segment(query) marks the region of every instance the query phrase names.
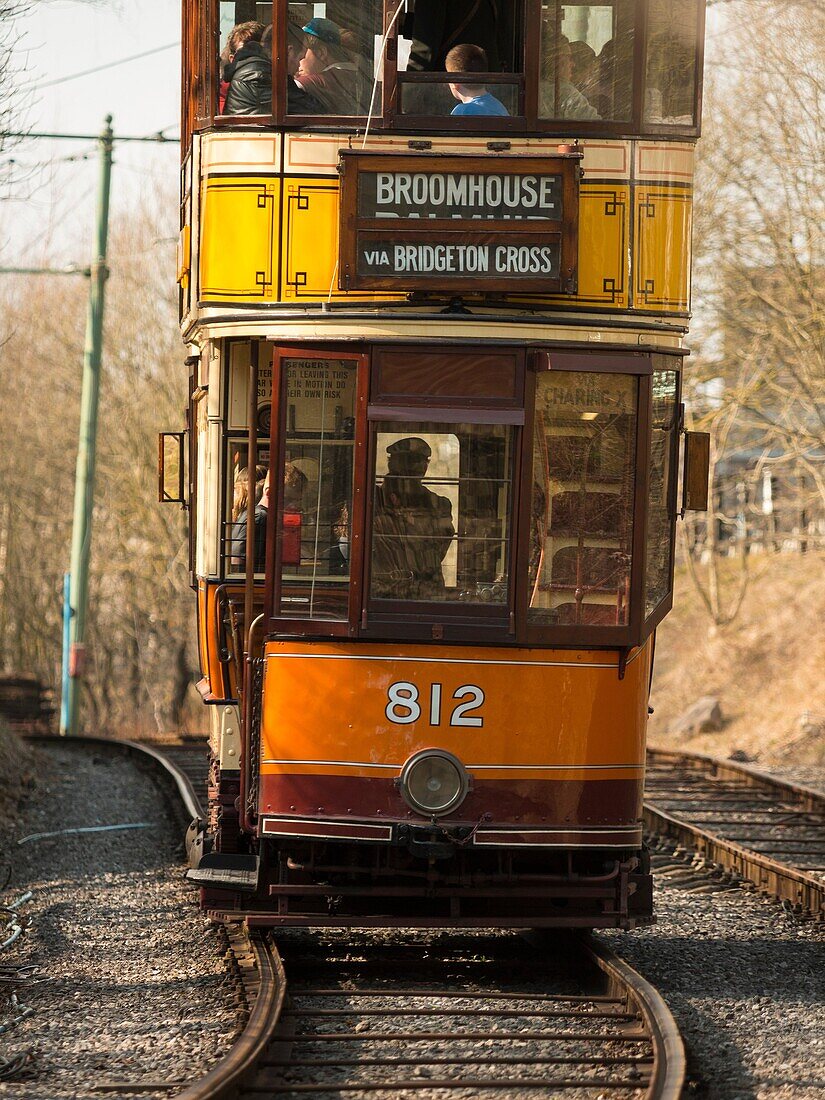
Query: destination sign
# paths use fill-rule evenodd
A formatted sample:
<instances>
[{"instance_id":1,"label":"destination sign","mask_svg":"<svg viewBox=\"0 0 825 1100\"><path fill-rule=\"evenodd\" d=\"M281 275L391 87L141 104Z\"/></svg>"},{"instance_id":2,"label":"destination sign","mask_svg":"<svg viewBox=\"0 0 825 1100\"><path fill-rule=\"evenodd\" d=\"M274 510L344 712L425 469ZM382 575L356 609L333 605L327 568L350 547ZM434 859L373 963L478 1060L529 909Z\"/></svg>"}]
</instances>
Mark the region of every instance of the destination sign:
<instances>
[{"instance_id":1,"label":"destination sign","mask_svg":"<svg viewBox=\"0 0 825 1100\"><path fill-rule=\"evenodd\" d=\"M364 153L347 150L340 153L341 199L339 282L341 289L422 289L494 293L509 290L575 293L576 283L578 211L578 174L580 154L551 157L509 157L466 155Z\"/></svg>"},{"instance_id":2,"label":"destination sign","mask_svg":"<svg viewBox=\"0 0 825 1100\"><path fill-rule=\"evenodd\" d=\"M548 175L527 174L416 172L390 172L363 173L359 181L359 217L368 218L526 220L560 221L562 217L562 178L560 174Z\"/></svg>"}]
</instances>

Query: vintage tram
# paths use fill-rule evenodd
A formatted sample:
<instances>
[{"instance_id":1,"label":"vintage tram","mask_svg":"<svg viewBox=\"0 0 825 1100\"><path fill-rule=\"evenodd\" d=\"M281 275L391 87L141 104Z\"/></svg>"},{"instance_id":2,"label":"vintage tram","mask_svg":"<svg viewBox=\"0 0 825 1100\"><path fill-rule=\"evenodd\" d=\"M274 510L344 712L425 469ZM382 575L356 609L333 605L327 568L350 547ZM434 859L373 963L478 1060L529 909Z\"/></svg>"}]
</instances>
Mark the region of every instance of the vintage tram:
<instances>
[{"instance_id":1,"label":"vintage tram","mask_svg":"<svg viewBox=\"0 0 825 1100\"><path fill-rule=\"evenodd\" d=\"M277 925L631 926L652 916L651 884L640 823L654 630L671 607L676 520L684 507L702 507L708 478L701 437L683 431L681 380L689 309L692 183L702 72L703 0L355 0L314 3L183 0L183 147L179 272L181 325L191 374L187 431L162 437L162 496L189 506L203 696L211 717L210 817L190 829L191 871L207 908Z\"/></svg>"}]
</instances>

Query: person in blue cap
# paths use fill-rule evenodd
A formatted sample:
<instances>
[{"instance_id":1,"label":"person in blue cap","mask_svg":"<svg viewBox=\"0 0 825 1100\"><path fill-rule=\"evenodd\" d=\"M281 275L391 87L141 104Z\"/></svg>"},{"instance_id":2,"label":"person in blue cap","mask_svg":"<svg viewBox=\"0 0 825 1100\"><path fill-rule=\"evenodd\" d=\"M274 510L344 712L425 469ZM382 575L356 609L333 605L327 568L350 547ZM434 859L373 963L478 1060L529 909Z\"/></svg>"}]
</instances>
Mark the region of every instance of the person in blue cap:
<instances>
[{"instance_id":1,"label":"person in blue cap","mask_svg":"<svg viewBox=\"0 0 825 1100\"><path fill-rule=\"evenodd\" d=\"M486 87L479 85L461 84L450 82L449 86L451 93L459 101L450 114L454 116L508 116L509 112L502 102L487 91ZM445 65L447 72L464 74L490 72L485 51L477 45L466 43L454 47L447 55Z\"/></svg>"},{"instance_id":2,"label":"person in blue cap","mask_svg":"<svg viewBox=\"0 0 825 1100\"><path fill-rule=\"evenodd\" d=\"M300 86L323 105L325 113L340 115L358 115L364 113L358 96L358 70L351 49L355 44L353 37L349 32L344 31L332 20L321 17L315 17L302 27L306 51L295 78Z\"/></svg>"}]
</instances>

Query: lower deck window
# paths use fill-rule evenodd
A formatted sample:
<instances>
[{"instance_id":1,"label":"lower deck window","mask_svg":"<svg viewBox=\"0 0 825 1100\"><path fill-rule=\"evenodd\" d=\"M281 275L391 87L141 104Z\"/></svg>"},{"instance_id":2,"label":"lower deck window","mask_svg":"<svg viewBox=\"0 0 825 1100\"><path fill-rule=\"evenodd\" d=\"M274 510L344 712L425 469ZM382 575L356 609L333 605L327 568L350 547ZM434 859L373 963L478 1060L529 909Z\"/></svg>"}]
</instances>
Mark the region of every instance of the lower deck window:
<instances>
[{"instance_id":1,"label":"lower deck window","mask_svg":"<svg viewBox=\"0 0 825 1100\"><path fill-rule=\"evenodd\" d=\"M285 415L285 432L280 525L281 599L280 614L288 618L346 620L348 615L355 420L356 365L350 360L291 358L283 362Z\"/></svg>"},{"instance_id":2,"label":"lower deck window","mask_svg":"<svg viewBox=\"0 0 825 1100\"><path fill-rule=\"evenodd\" d=\"M637 381L634 377L590 372L548 372L537 378L530 536L528 623L615 626L628 624L633 516Z\"/></svg>"},{"instance_id":3,"label":"lower deck window","mask_svg":"<svg viewBox=\"0 0 825 1100\"><path fill-rule=\"evenodd\" d=\"M509 587L513 427L502 425L415 423L402 424L385 421L374 424L375 451L370 582L372 599L471 604L507 604Z\"/></svg>"}]
</instances>

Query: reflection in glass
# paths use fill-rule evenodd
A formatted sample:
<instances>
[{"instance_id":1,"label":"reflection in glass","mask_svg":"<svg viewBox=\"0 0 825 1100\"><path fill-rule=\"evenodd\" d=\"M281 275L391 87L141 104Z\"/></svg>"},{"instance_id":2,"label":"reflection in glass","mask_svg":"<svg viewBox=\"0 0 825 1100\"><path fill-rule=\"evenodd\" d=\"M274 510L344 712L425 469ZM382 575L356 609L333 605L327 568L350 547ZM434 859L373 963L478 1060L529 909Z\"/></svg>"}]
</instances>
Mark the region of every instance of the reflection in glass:
<instances>
[{"instance_id":1,"label":"reflection in glass","mask_svg":"<svg viewBox=\"0 0 825 1100\"><path fill-rule=\"evenodd\" d=\"M644 122L674 125L694 125L696 55L698 43L698 0L651 0L649 13L644 114Z\"/></svg>"},{"instance_id":2,"label":"reflection in glass","mask_svg":"<svg viewBox=\"0 0 825 1100\"><path fill-rule=\"evenodd\" d=\"M653 373L653 398L650 452L645 581L645 616L649 616L670 591L670 572L673 536L674 507L672 500L675 471L677 428L677 372L666 370Z\"/></svg>"},{"instance_id":3,"label":"reflection in glass","mask_svg":"<svg viewBox=\"0 0 825 1100\"><path fill-rule=\"evenodd\" d=\"M509 559L510 495L513 429L506 426L416 423L403 426L383 421L376 425L376 467L372 522L371 597L379 599L502 604L507 602Z\"/></svg>"},{"instance_id":4,"label":"reflection in glass","mask_svg":"<svg viewBox=\"0 0 825 1100\"><path fill-rule=\"evenodd\" d=\"M282 588L280 614L287 617L338 620L347 619L350 566L350 531L352 508L356 364L346 360L291 359L284 361L285 452L281 522L281 570Z\"/></svg>"},{"instance_id":5,"label":"reflection in glass","mask_svg":"<svg viewBox=\"0 0 825 1100\"><path fill-rule=\"evenodd\" d=\"M598 119L625 121L631 118L634 26L634 0L622 0L615 4L551 4L542 24L539 116L545 118L587 120Z\"/></svg>"},{"instance_id":6,"label":"reflection in glass","mask_svg":"<svg viewBox=\"0 0 825 1100\"><path fill-rule=\"evenodd\" d=\"M634 377L610 374L554 372L540 374L537 380L529 566L530 592L528 622L554 624L627 625L629 616L637 383Z\"/></svg>"}]
</instances>

